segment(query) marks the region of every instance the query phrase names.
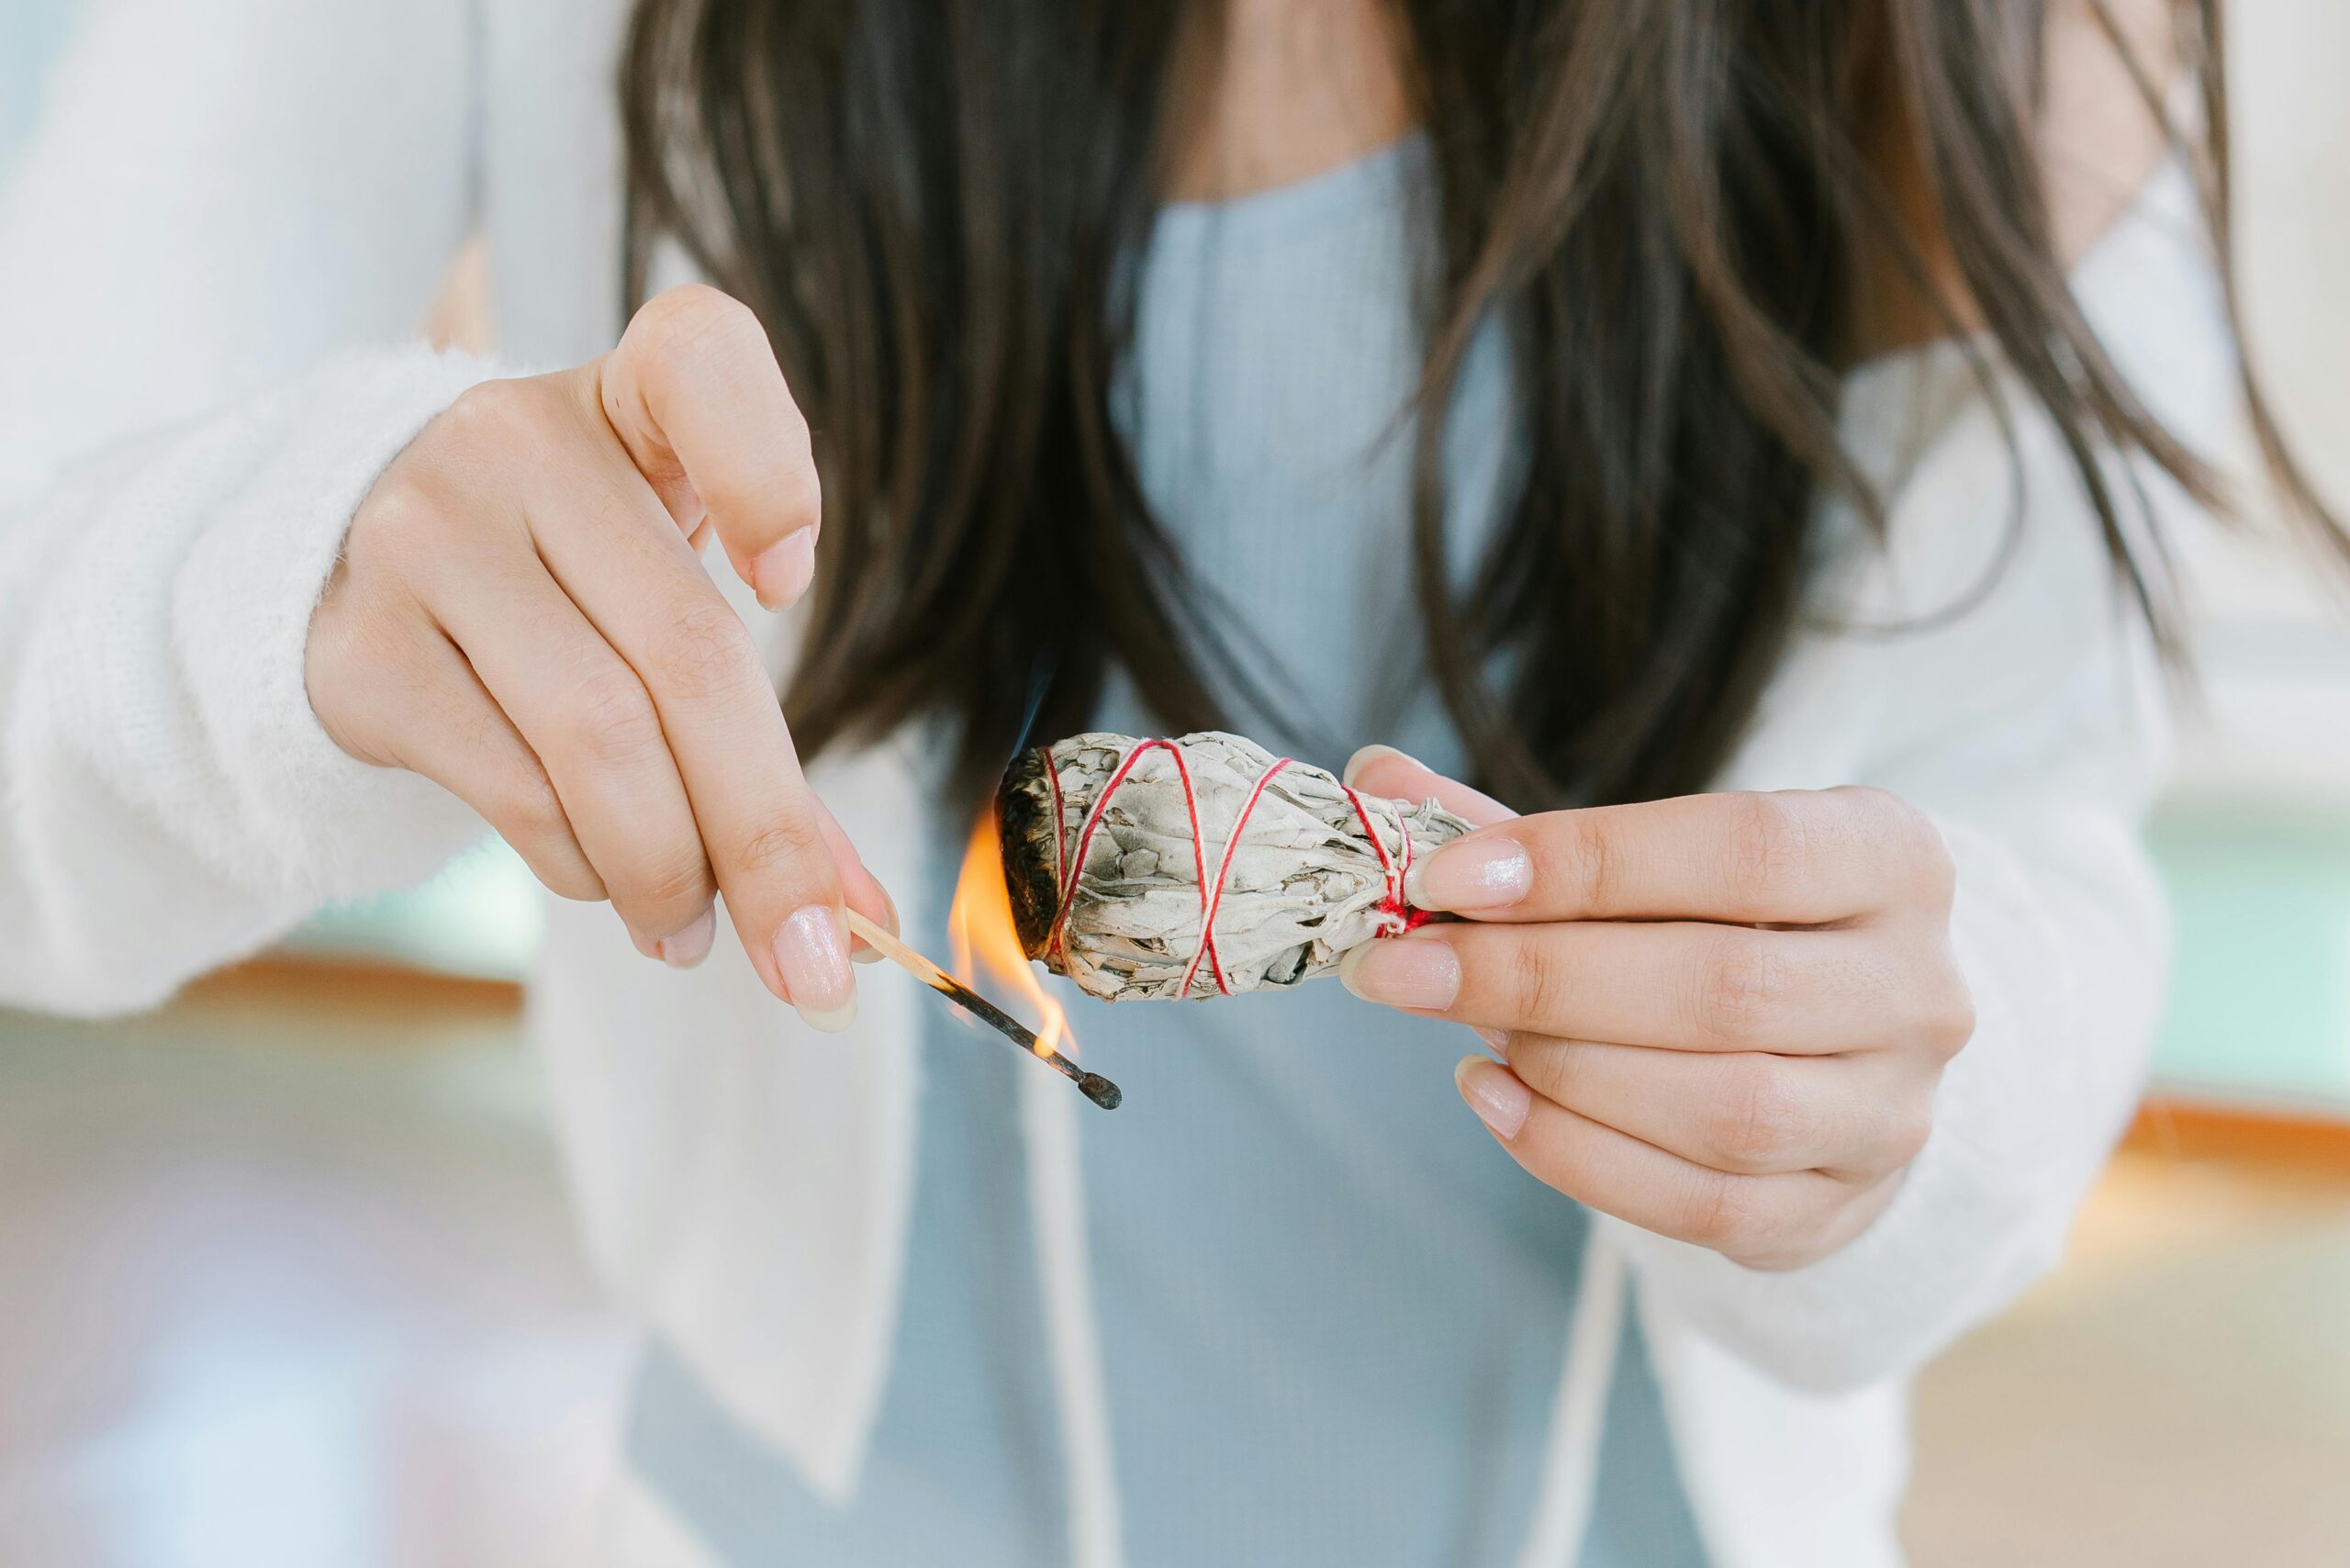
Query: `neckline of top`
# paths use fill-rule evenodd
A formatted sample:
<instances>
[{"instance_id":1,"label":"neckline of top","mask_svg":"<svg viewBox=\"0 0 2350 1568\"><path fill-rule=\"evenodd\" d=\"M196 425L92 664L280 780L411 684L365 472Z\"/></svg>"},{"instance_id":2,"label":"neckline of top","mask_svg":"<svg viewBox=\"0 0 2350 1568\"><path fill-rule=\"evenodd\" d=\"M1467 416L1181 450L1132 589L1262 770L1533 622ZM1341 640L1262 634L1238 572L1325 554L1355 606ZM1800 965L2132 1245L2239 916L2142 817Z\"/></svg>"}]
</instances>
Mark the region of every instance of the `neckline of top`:
<instances>
[{"instance_id":1,"label":"neckline of top","mask_svg":"<svg viewBox=\"0 0 2350 1568\"><path fill-rule=\"evenodd\" d=\"M1407 191L1420 176L1429 153L1426 131L1416 129L1362 155L1302 179L1230 197L1175 200L1161 204L1155 216L1158 231L1163 235L1248 239L1288 232L1298 227L1366 208L1371 196L1386 197Z\"/></svg>"}]
</instances>

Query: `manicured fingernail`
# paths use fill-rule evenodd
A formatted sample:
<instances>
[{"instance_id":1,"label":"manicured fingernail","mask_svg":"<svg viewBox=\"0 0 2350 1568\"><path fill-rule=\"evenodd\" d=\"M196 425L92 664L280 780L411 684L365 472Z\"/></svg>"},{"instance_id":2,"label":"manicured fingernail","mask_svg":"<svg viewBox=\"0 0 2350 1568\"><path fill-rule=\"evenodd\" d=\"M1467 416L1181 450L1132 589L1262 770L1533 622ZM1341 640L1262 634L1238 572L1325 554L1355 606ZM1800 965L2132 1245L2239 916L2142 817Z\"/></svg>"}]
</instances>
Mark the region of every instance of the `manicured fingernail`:
<instances>
[{"instance_id":1,"label":"manicured fingernail","mask_svg":"<svg viewBox=\"0 0 2350 1568\"><path fill-rule=\"evenodd\" d=\"M1509 1036L1506 1031L1480 1026L1472 1026L1473 1033L1498 1055L1506 1059Z\"/></svg>"},{"instance_id":2,"label":"manicured fingernail","mask_svg":"<svg viewBox=\"0 0 2350 1568\"><path fill-rule=\"evenodd\" d=\"M703 961L712 948L715 928L714 907L706 906L699 915L684 929L657 944L657 956L671 968L689 970Z\"/></svg>"},{"instance_id":3,"label":"manicured fingernail","mask_svg":"<svg viewBox=\"0 0 2350 1568\"><path fill-rule=\"evenodd\" d=\"M800 528L753 558L751 573L752 585L761 604L770 610L782 610L796 602L806 591L814 577L816 532L813 528Z\"/></svg>"},{"instance_id":4,"label":"manicured fingernail","mask_svg":"<svg viewBox=\"0 0 2350 1568\"><path fill-rule=\"evenodd\" d=\"M1340 976L1347 987L1360 998L1382 1004L1426 1010L1441 1010L1450 1005L1460 991L1461 973L1459 960L1450 945L1439 938L1372 939L1349 950L1341 960Z\"/></svg>"},{"instance_id":5,"label":"manicured fingernail","mask_svg":"<svg viewBox=\"0 0 2350 1568\"><path fill-rule=\"evenodd\" d=\"M1416 758L1393 747L1382 745L1370 745L1358 749L1348 759L1342 771L1342 781L1351 787L1362 772L1381 758L1393 757L1416 767L1422 767Z\"/></svg>"},{"instance_id":6,"label":"manicured fingernail","mask_svg":"<svg viewBox=\"0 0 2350 1568\"><path fill-rule=\"evenodd\" d=\"M841 918L827 905L809 905L790 915L777 932L772 944L776 965L789 1000L803 1019L812 1026L831 1033L845 1029L856 1015L855 982L848 965L846 935Z\"/></svg>"},{"instance_id":7,"label":"manicured fingernail","mask_svg":"<svg viewBox=\"0 0 2350 1568\"><path fill-rule=\"evenodd\" d=\"M1464 913L1481 913L1502 911L1522 901L1533 889L1533 868L1527 849L1514 839L1501 836L1472 836L1451 843L1412 866L1405 877L1404 896L1417 909Z\"/></svg>"},{"instance_id":8,"label":"manicured fingernail","mask_svg":"<svg viewBox=\"0 0 2350 1568\"><path fill-rule=\"evenodd\" d=\"M1456 1082L1465 1101L1480 1118L1497 1136L1505 1140L1515 1137L1525 1123L1531 1107L1531 1092L1507 1069L1479 1056L1465 1056L1456 1066Z\"/></svg>"}]
</instances>

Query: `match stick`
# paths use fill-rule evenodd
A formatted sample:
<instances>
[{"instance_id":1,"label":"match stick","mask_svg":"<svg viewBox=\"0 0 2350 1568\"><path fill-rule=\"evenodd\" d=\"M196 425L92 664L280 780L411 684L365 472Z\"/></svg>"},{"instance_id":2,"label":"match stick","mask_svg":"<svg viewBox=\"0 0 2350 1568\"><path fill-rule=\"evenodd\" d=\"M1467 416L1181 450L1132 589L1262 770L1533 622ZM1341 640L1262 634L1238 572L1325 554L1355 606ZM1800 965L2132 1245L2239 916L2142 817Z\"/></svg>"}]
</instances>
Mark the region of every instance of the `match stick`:
<instances>
[{"instance_id":1,"label":"match stick","mask_svg":"<svg viewBox=\"0 0 2350 1568\"><path fill-rule=\"evenodd\" d=\"M937 991L997 1030L1025 1053L1046 1064L1074 1083L1090 1101L1105 1109L1115 1109L1122 1102L1122 1092L1111 1080L1082 1069L1057 1050L1042 1046L1035 1035L1006 1013L950 976L939 966L851 907L845 910L847 925L854 935Z\"/></svg>"}]
</instances>

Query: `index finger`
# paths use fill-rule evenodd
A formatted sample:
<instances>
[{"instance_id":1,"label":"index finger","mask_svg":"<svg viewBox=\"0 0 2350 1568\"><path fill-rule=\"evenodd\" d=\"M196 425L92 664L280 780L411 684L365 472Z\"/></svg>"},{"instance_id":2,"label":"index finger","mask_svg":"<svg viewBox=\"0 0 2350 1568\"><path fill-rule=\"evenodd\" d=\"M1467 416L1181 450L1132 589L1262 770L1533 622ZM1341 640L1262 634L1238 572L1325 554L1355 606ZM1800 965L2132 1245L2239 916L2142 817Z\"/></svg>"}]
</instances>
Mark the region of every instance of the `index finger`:
<instances>
[{"instance_id":1,"label":"index finger","mask_svg":"<svg viewBox=\"0 0 2350 1568\"><path fill-rule=\"evenodd\" d=\"M599 402L615 434L684 532L691 535L707 517L735 571L770 610L794 603L813 581L815 544L821 524L821 486L805 420L790 392L764 329L748 308L715 288L695 284L667 290L642 306L598 375Z\"/></svg>"},{"instance_id":2,"label":"index finger","mask_svg":"<svg viewBox=\"0 0 2350 1568\"><path fill-rule=\"evenodd\" d=\"M1939 835L1922 814L1878 790L1840 789L1695 795L1640 803L1539 813L1477 829L1413 866L1405 895L1416 907L1491 921L1527 922L1687 919L1755 924L1825 924L1866 916L1948 878Z\"/></svg>"}]
</instances>

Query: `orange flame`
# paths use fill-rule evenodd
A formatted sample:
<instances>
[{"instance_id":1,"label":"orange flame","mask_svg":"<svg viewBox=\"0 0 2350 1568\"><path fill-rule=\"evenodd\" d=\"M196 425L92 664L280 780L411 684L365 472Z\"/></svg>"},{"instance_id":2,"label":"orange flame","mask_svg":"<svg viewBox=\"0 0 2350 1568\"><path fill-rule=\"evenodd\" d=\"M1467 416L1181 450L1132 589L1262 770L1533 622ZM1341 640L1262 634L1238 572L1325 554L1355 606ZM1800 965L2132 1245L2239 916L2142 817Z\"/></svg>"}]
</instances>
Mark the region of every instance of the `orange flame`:
<instances>
[{"instance_id":1,"label":"orange flame","mask_svg":"<svg viewBox=\"0 0 2350 1568\"><path fill-rule=\"evenodd\" d=\"M1058 1047L1073 1057L1077 1047L1063 1007L1042 984L1018 938L1002 870L998 835L991 812L980 814L961 865L947 919L953 972L957 979L980 990L978 968L983 968L991 980L1030 1000L1036 1018L1037 1051L1041 1055Z\"/></svg>"}]
</instances>

